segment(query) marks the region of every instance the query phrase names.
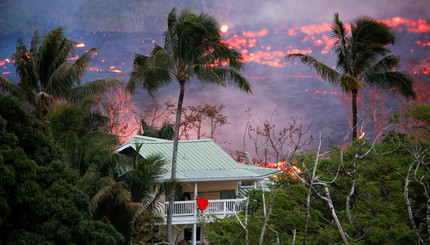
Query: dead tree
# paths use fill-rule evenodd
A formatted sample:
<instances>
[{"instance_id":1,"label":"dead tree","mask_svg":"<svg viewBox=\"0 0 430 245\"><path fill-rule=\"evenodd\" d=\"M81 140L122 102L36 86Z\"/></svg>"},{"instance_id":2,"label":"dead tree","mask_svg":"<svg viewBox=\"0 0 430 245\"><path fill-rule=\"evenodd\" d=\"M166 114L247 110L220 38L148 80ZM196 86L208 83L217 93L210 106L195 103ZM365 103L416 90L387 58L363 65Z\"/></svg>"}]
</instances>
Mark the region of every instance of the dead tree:
<instances>
[{"instance_id":1,"label":"dead tree","mask_svg":"<svg viewBox=\"0 0 430 245\"><path fill-rule=\"evenodd\" d=\"M268 212L266 212L265 194L264 189L264 185L262 185L262 189L263 207L264 221L262 229L260 234L259 245L262 245L263 243L265 230L268 225L268 222L270 217L271 211L275 202L275 199L282 187L282 185L278 186L273 195L272 194L272 198L268 208ZM277 243L278 245L280 244L278 232L269 226L272 231L274 231L277 236Z\"/></svg>"},{"instance_id":2,"label":"dead tree","mask_svg":"<svg viewBox=\"0 0 430 245\"><path fill-rule=\"evenodd\" d=\"M429 178L428 174L430 170L430 162L426 162L426 158L428 153L430 152L430 148L424 148L416 144L410 147L405 145L406 150L412 155L414 160L409 166L407 173L405 177L404 192L404 198L405 200L409 218L411 225L418 237L418 243L426 244L430 244L430 198L429 191L430 187L429 182ZM427 241L422 238L421 229L417 227L410 200L409 199L409 185L411 182L415 182L419 184L423 189L424 194L427 199L426 206L426 218L428 239Z\"/></svg>"},{"instance_id":3,"label":"dead tree","mask_svg":"<svg viewBox=\"0 0 430 245\"><path fill-rule=\"evenodd\" d=\"M321 132L319 135L319 140L318 149L315 157L314 166L310 169L307 168L305 162L302 162L302 166L305 171L302 172L307 175L306 179L299 175L299 173L291 166L289 162L287 162L288 166L290 170L302 183L311 188L314 193L320 198L326 202L330 210L332 216L337 226L339 232L343 240L344 244L349 244L348 235L344 231L342 226L336 213L334 205L331 197L329 188L330 184L334 183L338 177L339 171L341 165L339 163L335 177L330 181L324 181L319 179L319 176L316 176L316 172L321 158L329 152L320 153L321 147ZM325 193L325 195L321 194L314 186L321 186Z\"/></svg>"},{"instance_id":4,"label":"dead tree","mask_svg":"<svg viewBox=\"0 0 430 245\"><path fill-rule=\"evenodd\" d=\"M279 128L273 123L274 117L279 114L274 110L269 120L264 121L260 120L257 121L252 118L250 109L247 109L248 118L244 135L244 150L245 148L245 140L246 136L252 143L254 150L253 155L256 156L255 162L261 165L266 166L269 161L274 162L280 162L284 158L291 159L295 154L307 149L313 142L313 137L310 133L310 130L312 123L304 127L302 120L295 117L291 117L291 121L288 122L288 126L283 128Z\"/></svg>"},{"instance_id":5,"label":"dead tree","mask_svg":"<svg viewBox=\"0 0 430 245\"><path fill-rule=\"evenodd\" d=\"M248 225L248 209L250 196L249 195L246 199L245 213L245 217L244 224L241 220L235 211L234 212L235 215L238 221L244 230L245 232L245 244L248 245L249 243ZM235 207L234 210L236 210Z\"/></svg>"}]
</instances>

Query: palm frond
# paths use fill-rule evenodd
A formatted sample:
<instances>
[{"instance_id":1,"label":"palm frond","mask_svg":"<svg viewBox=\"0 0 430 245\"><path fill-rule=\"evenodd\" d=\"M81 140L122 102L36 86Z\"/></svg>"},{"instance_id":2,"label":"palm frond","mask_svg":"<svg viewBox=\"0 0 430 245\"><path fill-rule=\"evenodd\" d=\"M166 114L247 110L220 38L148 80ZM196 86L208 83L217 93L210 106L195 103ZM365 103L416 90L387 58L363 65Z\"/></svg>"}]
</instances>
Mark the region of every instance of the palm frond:
<instances>
[{"instance_id":1,"label":"palm frond","mask_svg":"<svg viewBox=\"0 0 430 245\"><path fill-rule=\"evenodd\" d=\"M76 82L79 86L81 78L84 74L92 59L92 54L98 49L94 47L82 54L72 65L71 65L69 70L68 71L67 76L69 76L72 82Z\"/></svg>"},{"instance_id":2,"label":"palm frond","mask_svg":"<svg viewBox=\"0 0 430 245\"><path fill-rule=\"evenodd\" d=\"M385 45L390 43L394 45L395 37L390 27L389 27L383 22L366 16L364 17L360 17L354 20L351 26L351 30L352 38L355 43L370 44L374 43L385 44Z\"/></svg>"},{"instance_id":3,"label":"palm frond","mask_svg":"<svg viewBox=\"0 0 430 245\"><path fill-rule=\"evenodd\" d=\"M345 46L346 42L346 37L348 33L348 31L341 20L339 18L339 14L337 13L335 13L333 22L331 25L331 29L332 37L335 38L335 45L338 45Z\"/></svg>"},{"instance_id":4,"label":"palm frond","mask_svg":"<svg viewBox=\"0 0 430 245\"><path fill-rule=\"evenodd\" d=\"M401 94L407 98L412 98L412 99L416 98L416 94L413 89L414 79L409 75L405 73L401 72L393 71L388 72L384 72L374 73L368 74L365 78L367 82L371 85L380 85L384 88L389 88L387 89L393 88L397 89Z\"/></svg>"},{"instance_id":5,"label":"palm frond","mask_svg":"<svg viewBox=\"0 0 430 245\"><path fill-rule=\"evenodd\" d=\"M151 57L148 61L150 62L150 66L152 67L156 67L163 68L168 70L175 71L175 62L170 54L164 50L161 46L155 45L155 46L151 53Z\"/></svg>"},{"instance_id":6,"label":"palm frond","mask_svg":"<svg viewBox=\"0 0 430 245\"><path fill-rule=\"evenodd\" d=\"M67 61L67 57L69 52L73 49L73 43L66 38L63 34L65 28L60 26L47 34L44 38L39 48L39 73L41 86L43 91L50 76L55 70L58 66Z\"/></svg>"},{"instance_id":7,"label":"palm frond","mask_svg":"<svg viewBox=\"0 0 430 245\"><path fill-rule=\"evenodd\" d=\"M41 36L41 35L39 31L40 30L35 30L33 34L32 40L31 42L30 53L32 53L33 54L38 52L38 50L41 40L40 42Z\"/></svg>"},{"instance_id":8,"label":"palm frond","mask_svg":"<svg viewBox=\"0 0 430 245\"><path fill-rule=\"evenodd\" d=\"M155 67L137 67L130 73L130 80L126 88L126 89L132 93L139 84L142 84L143 89L145 89L151 96L155 96L155 94L158 90L158 89L167 84L171 83L170 71L168 69Z\"/></svg>"},{"instance_id":9,"label":"palm frond","mask_svg":"<svg viewBox=\"0 0 430 245\"><path fill-rule=\"evenodd\" d=\"M201 52L196 54L196 59L198 63L204 64L227 61L230 67L239 70L242 68L243 64L242 62L243 58L240 52L237 51L228 47L226 43L222 42L219 40L211 40L213 41L208 40L203 43L200 48Z\"/></svg>"},{"instance_id":10,"label":"palm frond","mask_svg":"<svg viewBox=\"0 0 430 245\"><path fill-rule=\"evenodd\" d=\"M100 79L98 80L97 80L85 83L70 89L67 95L69 99L75 102L80 100L88 96L93 96L105 92L108 88L122 84L119 80L115 79Z\"/></svg>"},{"instance_id":11,"label":"palm frond","mask_svg":"<svg viewBox=\"0 0 430 245\"><path fill-rule=\"evenodd\" d=\"M234 69L221 67L212 67L207 65L197 64L188 68L187 73L192 74L194 73L200 80L206 81L210 83L222 86L226 86L225 80L230 84L231 84L248 93L252 93L251 86L243 76L239 72Z\"/></svg>"},{"instance_id":12,"label":"palm frond","mask_svg":"<svg viewBox=\"0 0 430 245\"><path fill-rule=\"evenodd\" d=\"M325 80L329 82L334 85L339 85L340 80L340 76L338 72L323 63L312 57L298 53L299 54L291 54L284 57L288 60L296 58L299 58L302 62L303 63L308 65L317 72L318 76L319 75Z\"/></svg>"},{"instance_id":13,"label":"palm frond","mask_svg":"<svg viewBox=\"0 0 430 245\"><path fill-rule=\"evenodd\" d=\"M391 55L385 57L371 67L368 71L369 74L377 72L388 72L392 70L394 68L399 66L400 60L400 56L396 55Z\"/></svg>"},{"instance_id":14,"label":"palm frond","mask_svg":"<svg viewBox=\"0 0 430 245\"><path fill-rule=\"evenodd\" d=\"M68 74L68 70L70 69L70 65L66 62L63 62L49 77L49 79L46 84L44 90L51 94L57 96L55 97L60 97L60 96L65 94L73 85L71 78Z\"/></svg>"},{"instance_id":15,"label":"palm frond","mask_svg":"<svg viewBox=\"0 0 430 245\"><path fill-rule=\"evenodd\" d=\"M25 99L26 98L25 93L25 91L21 88L6 78L2 76L0 76L0 89L5 92L8 92L17 97L21 99Z\"/></svg>"},{"instance_id":16,"label":"palm frond","mask_svg":"<svg viewBox=\"0 0 430 245\"><path fill-rule=\"evenodd\" d=\"M343 92L346 93L352 92L354 90L358 90L366 86L365 84L361 82L356 78L346 73L342 73L340 77L340 86Z\"/></svg>"},{"instance_id":17,"label":"palm frond","mask_svg":"<svg viewBox=\"0 0 430 245\"><path fill-rule=\"evenodd\" d=\"M371 69L373 65L379 61L380 59L384 57L388 50L386 49L385 45L376 43L374 44L365 45L357 44L356 46L357 48L352 52L351 57L354 61L353 64L353 72L354 76L360 76L364 73ZM354 45L356 44L351 44Z\"/></svg>"},{"instance_id":18,"label":"palm frond","mask_svg":"<svg viewBox=\"0 0 430 245\"><path fill-rule=\"evenodd\" d=\"M164 139L173 140L174 136L174 124L169 123L169 121L167 120L165 121L164 121L161 128L160 128L158 137Z\"/></svg>"}]
</instances>

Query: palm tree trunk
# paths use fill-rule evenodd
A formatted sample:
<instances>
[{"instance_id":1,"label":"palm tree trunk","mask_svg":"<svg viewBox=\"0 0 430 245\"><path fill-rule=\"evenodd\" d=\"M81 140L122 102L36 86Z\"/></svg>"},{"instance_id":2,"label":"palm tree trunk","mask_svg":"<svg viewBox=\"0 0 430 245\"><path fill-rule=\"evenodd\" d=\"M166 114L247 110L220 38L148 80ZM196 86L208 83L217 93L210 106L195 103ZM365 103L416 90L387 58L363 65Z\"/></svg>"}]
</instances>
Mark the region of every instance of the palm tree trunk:
<instances>
[{"instance_id":1,"label":"palm tree trunk","mask_svg":"<svg viewBox=\"0 0 430 245\"><path fill-rule=\"evenodd\" d=\"M180 88L180 93L178 101L176 116L176 118L174 136L173 150L172 163L171 176L171 180L175 180L176 178L177 157L178 153L178 149L179 133L181 114L185 88L185 80L181 80L180 82L179 80ZM174 191L173 191L169 198L169 207L167 215L167 238L170 244L174 244L174 240L171 239L172 231L172 218L174 201L175 195Z\"/></svg>"},{"instance_id":2,"label":"palm tree trunk","mask_svg":"<svg viewBox=\"0 0 430 245\"><path fill-rule=\"evenodd\" d=\"M357 110L357 97L358 91L357 89L353 89L352 92L352 108L353 126L352 124L353 130L353 142L356 138L357 140L358 133Z\"/></svg>"}]
</instances>

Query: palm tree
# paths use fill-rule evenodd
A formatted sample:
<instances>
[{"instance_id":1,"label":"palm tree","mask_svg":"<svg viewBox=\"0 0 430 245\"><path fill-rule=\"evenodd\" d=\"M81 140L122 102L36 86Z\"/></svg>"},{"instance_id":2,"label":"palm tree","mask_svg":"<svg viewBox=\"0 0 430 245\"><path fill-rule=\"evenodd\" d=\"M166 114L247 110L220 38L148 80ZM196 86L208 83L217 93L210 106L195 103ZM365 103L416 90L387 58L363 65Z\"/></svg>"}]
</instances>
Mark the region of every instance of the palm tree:
<instances>
[{"instance_id":1,"label":"palm tree","mask_svg":"<svg viewBox=\"0 0 430 245\"><path fill-rule=\"evenodd\" d=\"M115 153L113 154L111 159L100 164L92 164L88 169L84 176L78 181L78 187L90 196L89 211L92 218L98 220L102 220L112 224L128 241L130 237L130 229L131 225L136 219L139 216L154 218L161 217L164 204L161 200L162 195L168 194L180 185L175 181L169 181L159 182L159 178L166 172L165 167L165 160L159 155L152 155L145 158L139 158L138 153L142 145L138 146L133 158L124 160L125 156Z\"/></svg>"},{"instance_id":2,"label":"palm tree","mask_svg":"<svg viewBox=\"0 0 430 245\"><path fill-rule=\"evenodd\" d=\"M64 27L61 26L46 34L42 40L38 31L34 32L29 51L22 39L17 40L16 53L12 54L15 61L16 70L21 80L16 84L5 78L0 76L0 88L26 101L33 106L46 117L50 106L55 99L65 99L71 102L76 102L90 95L98 94L104 91L109 87L120 83L117 79L102 79L80 84L81 79L90 63L92 55L97 49L93 48L87 51L72 64L67 59L73 51L77 43L64 36Z\"/></svg>"},{"instance_id":3,"label":"palm tree","mask_svg":"<svg viewBox=\"0 0 430 245\"><path fill-rule=\"evenodd\" d=\"M141 131L138 131L140 135L152 137L164 139L171 140L174 138L174 125L170 124L168 120L164 121L161 127L162 128L157 129L156 127L148 125L146 122L144 117L142 117L140 121L141 121L140 126L141 124Z\"/></svg>"},{"instance_id":4,"label":"palm tree","mask_svg":"<svg viewBox=\"0 0 430 245\"><path fill-rule=\"evenodd\" d=\"M169 14L167 19L168 27L165 33L164 48L156 45L149 56L137 54L134 61L135 68L130 75L130 81L127 87L132 93L139 83L150 95L154 96L158 89L172 82L172 77L175 77L180 86L180 92L177 106L174 139L171 176L172 180L176 178L176 166L178 147L180 121L185 88L186 83L193 77L205 82L222 86L226 86L226 82L231 82L245 92L251 92L250 84L246 80L239 72L242 65L241 61L242 57L240 53L230 48L222 39L217 21L209 15L203 13L198 15L187 9L183 9L178 17L175 7ZM170 197L167 225L168 240L171 240L171 214L173 210L173 201ZM222 62L228 62L229 67L219 66Z\"/></svg>"},{"instance_id":5,"label":"palm tree","mask_svg":"<svg viewBox=\"0 0 430 245\"><path fill-rule=\"evenodd\" d=\"M51 107L48 115L49 123L53 140L63 151L67 161L69 162L71 168L78 170L80 176L83 176L91 163L100 164L109 160L112 154L112 150L118 143L118 138L108 133L108 118L102 115L101 112L92 110L93 101L85 100L76 104L67 104L63 102Z\"/></svg>"},{"instance_id":6,"label":"palm tree","mask_svg":"<svg viewBox=\"0 0 430 245\"><path fill-rule=\"evenodd\" d=\"M337 63L336 70L331 68L313 57L301 54L291 54L286 57L287 59L298 58L305 64L309 65L313 69L325 80L336 86L340 86L344 93L351 93L352 97L353 133L353 140L357 138L357 96L360 89L367 85L377 85L386 88L390 88L394 87L404 96L408 98L415 98L416 96L413 90L413 78L405 73L396 71L393 69L399 65L400 57L393 55L386 56L390 51L386 45L390 44L394 44L395 38L391 29L384 23L369 17L364 17L358 18L350 24L351 35L348 37L348 30L340 20L336 12L332 26L332 36L335 40L334 46L334 50L337 56Z\"/></svg>"}]
</instances>

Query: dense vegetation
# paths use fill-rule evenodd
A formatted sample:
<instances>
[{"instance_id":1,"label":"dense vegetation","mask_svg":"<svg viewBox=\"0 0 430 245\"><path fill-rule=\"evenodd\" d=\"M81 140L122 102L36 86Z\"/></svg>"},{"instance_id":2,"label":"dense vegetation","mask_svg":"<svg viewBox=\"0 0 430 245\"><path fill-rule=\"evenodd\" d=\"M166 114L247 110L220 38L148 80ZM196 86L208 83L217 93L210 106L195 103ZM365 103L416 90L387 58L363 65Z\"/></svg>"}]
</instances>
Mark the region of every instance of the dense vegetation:
<instances>
[{"instance_id":1,"label":"dense vegetation","mask_svg":"<svg viewBox=\"0 0 430 245\"><path fill-rule=\"evenodd\" d=\"M258 244L265 217L263 203L267 206L278 189L268 224L269 228L264 235L264 244L274 244L279 238L282 244L290 244L294 241L298 244L305 243L303 236L307 236L307 244L335 244L342 243L342 239L327 201L323 197L329 197L342 226L349 244L429 244L429 190L430 139L428 135L430 128L430 105L412 103L404 113L401 121L399 114L395 117L407 130L408 134L391 131L382 137L380 142L361 140L346 148L337 146L327 150L327 154L320 155L317 162L315 153L297 156L295 160L303 171L293 176L287 173L271 185L272 192L265 192L265 203L262 199L262 190L255 190L249 194L247 226L249 237L249 244ZM246 244L246 230L235 217L233 216L208 224L208 240L215 244ZM309 219L307 223L307 198L310 192ZM244 210L239 216L243 224L246 214ZM324 185L327 185L330 196L325 192ZM311 175L316 166L316 175Z\"/></svg>"}]
</instances>

